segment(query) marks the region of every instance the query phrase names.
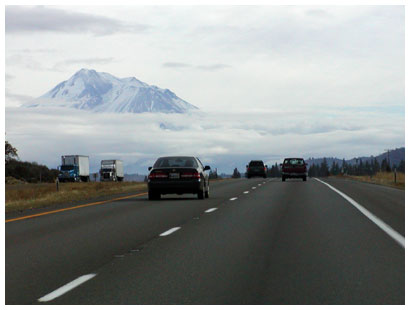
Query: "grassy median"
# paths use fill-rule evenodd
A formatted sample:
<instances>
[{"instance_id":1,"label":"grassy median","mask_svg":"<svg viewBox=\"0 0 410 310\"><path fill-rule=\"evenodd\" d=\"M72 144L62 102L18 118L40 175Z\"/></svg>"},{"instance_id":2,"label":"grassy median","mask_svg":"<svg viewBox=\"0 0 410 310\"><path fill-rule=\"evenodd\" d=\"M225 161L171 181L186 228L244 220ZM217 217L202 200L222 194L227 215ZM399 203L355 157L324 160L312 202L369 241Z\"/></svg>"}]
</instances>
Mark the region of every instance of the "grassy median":
<instances>
[{"instance_id":1,"label":"grassy median","mask_svg":"<svg viewBox=\"0 0 410 310\"><path fill-rule=\"evenodd\" d=\"M405 189L405 174L403 173L397 172L396 177L396 182L394 182L394 172L380 172L373 176L343 176L343 178L347 178L364 182L388 186L400 189Z\"/></svg>"},{"instance_id":2,"label":"grassy median","mask_svg":"<svg viewBox=\"0 0 410 310\"><path fill-rule=\"evenodd\" d=\"M55 183L44 183L32 184L28 183L18 184L6 184L5 189L5 194L6 198L5 205L6 212L27 210L28 209L34 209L61 203L73 202L105 196L113 194L128 193L138 191L144 192L147 188L146 183L142 182L91 182L87 183L59 183L59 192L57 192Z\"/></svg>"}]
</instances>

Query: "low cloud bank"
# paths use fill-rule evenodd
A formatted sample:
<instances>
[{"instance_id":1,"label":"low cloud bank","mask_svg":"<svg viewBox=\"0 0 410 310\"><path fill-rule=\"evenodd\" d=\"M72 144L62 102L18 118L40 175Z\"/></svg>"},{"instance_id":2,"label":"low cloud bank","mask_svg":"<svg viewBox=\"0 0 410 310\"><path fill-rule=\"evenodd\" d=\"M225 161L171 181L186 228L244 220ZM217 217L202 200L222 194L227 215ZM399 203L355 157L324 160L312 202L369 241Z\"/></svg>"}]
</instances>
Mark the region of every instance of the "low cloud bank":
<instances>
[{"instance_id":1,"label":"low cloud bank","mask_svg":"<svg viewBox=\"0 0 410 310\"><path fill-rule=\"evenodd\" d=\"M262 159L269 165L280 161L287 156L319 157L330 156L349 158L365 155L377 155L387 148L404 146L404 116L400 114L386 114L382 116L376 112L335 112L331 110L315 111L285 108L280 111L265 110L197 112L189 114L164 114L160 113L126 114L95 113L73 109L59 108L6 108L6 139L16 147L22 160L39 162L51 167L58 167L61 155L78 154L90 156L91 172L97 171L101 160L117 158L123 160L128 173L145 173L158 156L188 154L198 156L204 164L208 164L222 172L231 173L236 166L241 172L250 159Z\"/></svg>"}]
</instances>

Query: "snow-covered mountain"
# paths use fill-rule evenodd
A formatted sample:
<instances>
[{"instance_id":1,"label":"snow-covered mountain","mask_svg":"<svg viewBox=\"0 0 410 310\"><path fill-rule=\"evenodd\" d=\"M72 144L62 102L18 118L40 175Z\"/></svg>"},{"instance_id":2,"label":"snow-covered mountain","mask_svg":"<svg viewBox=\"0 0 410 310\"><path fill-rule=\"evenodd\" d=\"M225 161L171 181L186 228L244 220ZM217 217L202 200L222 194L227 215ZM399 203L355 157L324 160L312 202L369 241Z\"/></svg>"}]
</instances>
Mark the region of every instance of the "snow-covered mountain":
<instances>
[{"instance_id":1,"label":"snow-covered mountain","mask_svg":"<svg viewBox=\"0 0 410 310\"><path fill-rule=\"evenodd\" d=\"M95 70L81 69L68 80L62 82L42 96L22 106L25 107L53 107L57 106L88 110L99 112L128 112L133 113L152 112L175 113L184 113L190 110L196 110L198 108L181 99L168 89L162 89L156 86L150 85L140 81L133 77L125 78L118 78L108 73L100 72L96 72Z\"/></svg>"}]
</instances>

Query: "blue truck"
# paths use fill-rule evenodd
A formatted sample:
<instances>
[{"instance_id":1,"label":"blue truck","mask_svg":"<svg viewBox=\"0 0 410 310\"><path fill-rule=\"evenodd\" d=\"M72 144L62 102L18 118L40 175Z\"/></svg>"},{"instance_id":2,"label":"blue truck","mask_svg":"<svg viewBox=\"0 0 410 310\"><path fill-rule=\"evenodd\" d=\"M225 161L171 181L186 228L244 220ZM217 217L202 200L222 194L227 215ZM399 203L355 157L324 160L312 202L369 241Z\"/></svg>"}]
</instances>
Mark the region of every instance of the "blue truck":
<instances>
[{"instance_id":1,"label":"blue truck","mask_svg":"<svg viewBox=\"0 0 410 310\"><path fill-rule=\"evenodd\" d=\"M59 182L90 182L89 171L89 157L81 155L63 155L61 158L61 166L59 166L59 172L58 178Z\"/></svg>"}]
</instances>

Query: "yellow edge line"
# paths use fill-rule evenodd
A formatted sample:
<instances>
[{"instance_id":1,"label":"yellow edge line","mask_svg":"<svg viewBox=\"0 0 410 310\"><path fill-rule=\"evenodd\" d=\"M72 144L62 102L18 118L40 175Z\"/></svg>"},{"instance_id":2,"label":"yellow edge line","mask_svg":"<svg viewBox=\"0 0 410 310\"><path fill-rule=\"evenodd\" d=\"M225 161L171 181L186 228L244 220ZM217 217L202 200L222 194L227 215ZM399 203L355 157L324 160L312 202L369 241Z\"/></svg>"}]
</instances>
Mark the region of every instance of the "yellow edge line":
<instances>
[{"instance_id":1,"label":"yellow edge line","mask_svg":"<svg viewBox=\"0 0 410 310\"><path fill-rule=\"evenodd\" d=\"M42 216L55 213L71 210L90 206L102 204L115 201L120 200L126 199L134 197L142 196L147 194L147 192L143 193L122 197L108 200L85 204L67 208L52 211L35 214L17 218L10 219L5 221L6 223L31 218Z\"/></svg>"}]
</instances>

